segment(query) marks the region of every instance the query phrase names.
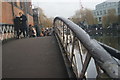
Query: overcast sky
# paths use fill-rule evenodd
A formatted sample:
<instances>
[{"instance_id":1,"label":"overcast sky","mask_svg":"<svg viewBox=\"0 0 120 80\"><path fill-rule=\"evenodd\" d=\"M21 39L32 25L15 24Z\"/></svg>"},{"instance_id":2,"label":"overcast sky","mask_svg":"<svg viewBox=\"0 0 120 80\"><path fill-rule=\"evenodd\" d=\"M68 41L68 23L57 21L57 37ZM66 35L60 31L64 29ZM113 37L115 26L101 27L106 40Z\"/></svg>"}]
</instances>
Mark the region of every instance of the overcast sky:
<instances>
[{"instance_id":1,"label":"overcast sky","mask_svg":"<svg viewBox=\"0 0 120 80\"><path fill-rule=\"evenodd\" d=\"M54 17L60 15L58 16L66 17L67 18L72 16L73 14L74 16L75 11L79 9L80 9L80 1L81 3L84 8L88 8L93 10L94 8L95 10L95 5L96 5L105 1L106 0L32 0L33 6L37 6L41 7L46 15L46 16L50 17Z\"/></svg>"}]
</instances>

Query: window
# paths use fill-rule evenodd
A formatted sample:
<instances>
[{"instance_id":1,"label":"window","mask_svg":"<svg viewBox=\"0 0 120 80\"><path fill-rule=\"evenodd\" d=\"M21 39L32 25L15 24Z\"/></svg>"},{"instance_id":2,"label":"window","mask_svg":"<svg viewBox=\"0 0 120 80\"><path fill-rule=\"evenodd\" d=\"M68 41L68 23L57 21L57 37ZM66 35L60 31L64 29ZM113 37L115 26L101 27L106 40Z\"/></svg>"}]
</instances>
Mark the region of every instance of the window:
<instances>
[{"instance_id":1,"label":"window","mask_svg":"<svg viewBox=\"0 0 120 80\"><path fill-rule=\"evenodd\" d=\"M120 8L118 8L118 12L120 15Z\"/></svg>"},{"instance_id":2,"label":"window","mask_svg":"<svg viewBox=\"0 0 120 80\"><path fill-rule=\"evenodd\" d=\"M97 15L99 15L99 12L97 10Z\"/></svg>"},{"instance_id":3,"label":"window","mask_svg":"<svg viewBox=\"0 0 120 80\"><path fill-rule=\"evenodd\" d=\"M103 21L102 20L100 16L99 18L99 22Z\"/></svg>"},{"instance_id":4,"label":"window","mask_svg":"<svg viewBox=\"0 0 120 80\"><path fill-rule=\"evenodd\" d=\"M94 12L94 15L96 15L96 12Z\"/></svg>"},{"instance_id":5,"label":"window","mask_svg":"<svg viewBox=\"0 0 120 80\"><path fill-rule=\"evenodd\" d=\"M106 2L106 6L107 8L107 4Z\"/></svg>"},{"instance_id":6,"label":"window","mask_svg":"<svg viewBox=\"0 0 120 80\"><path fill-rule=\"evenodd\" d=\"M103 14L106 14L106 10L102 11L105 13Z\"/></svg>"},{"instance_id":7,"label":"window","mask_svg":"<svg viewBox=\"0 0 120 80\"><path fill-rule=\"evenodd\" d=\"M14 2L14 5L17 6L17 2Z\"/></svg>"},{"instance_id":8,"label":"window","mask_svg":"<svg viewBox=\"0 0 120 80\"><path fill-rule=\"evenodd\" d=\"M103 9L105 7L103 3Z\"/></svg>"},{"instance_id":9,"label":"window","mask_svg":"<svg viewBox=\"0 0 120 80\"><path fill-rule=\"evenodd\" d=\"M20 8L23 9L23 2L20 2Z\"/></svg>"},{"instance_id":10,"label":"window","mask_svg":"<svg viewBox=\"0 0 120 80\"><path fill-rule=\"evenodd\" d=\"M109 3L109 6L111 6L111 3Z\"/></svg>"},{"instance_id":11,"label":"window","mask_svg":"<svg viewBox=\"0 0 120 80\"><path fill-rule=\"evenodd\" d=\"M102 11L100 11L100 15L102 15Z\"/></svg>"}]
</instances>

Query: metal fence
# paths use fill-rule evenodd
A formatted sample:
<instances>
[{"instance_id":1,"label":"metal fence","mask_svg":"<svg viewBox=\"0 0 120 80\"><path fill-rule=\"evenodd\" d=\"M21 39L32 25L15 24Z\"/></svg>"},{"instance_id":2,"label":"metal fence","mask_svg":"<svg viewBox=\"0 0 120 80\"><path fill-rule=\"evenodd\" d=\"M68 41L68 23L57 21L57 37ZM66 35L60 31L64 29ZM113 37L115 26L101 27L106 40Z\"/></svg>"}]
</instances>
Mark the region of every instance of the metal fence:
<instances>
[{"instance_id":1,"label":"metal fence","mask_svg":"<svg viewBox=\"0 0 120 80\"><path fill-rule=\"evenodd\" d=\"M120 67L119 60L118 58L110 54L109 50L110 49L106 50L106 46L108 48L105 44L103 48L102 44L98 43L99 42L95 40L90 38L90 37L82 28L75 24L71 21L67 19L60 17L56 17L54 20L54 24L55 32L57 36L60 40L67 56L74 72L77 78L81 78L84 79L88 78L87 75L87 69L89 68L89 64L90 64L92 60L94 66L95 66L94 68L97 74L96 77L101 77L102 74L107 75L102 78L120 78L119 72ZM115 52L119 54L116 55L120 55L120 53L119 52ZM92 75L92 72L91 73Z\"/></svg>"},{"instance_id":2,"label":"metal fence","mask_svg":"<svg viewBox=\"0 0 120 80\"><path fill-rule=\"evenodd\" d=\"M11 24L0 24L0 40L4 41L3 40L9 39L14 37L14 26Z\"/></svg>"}]
</instances>

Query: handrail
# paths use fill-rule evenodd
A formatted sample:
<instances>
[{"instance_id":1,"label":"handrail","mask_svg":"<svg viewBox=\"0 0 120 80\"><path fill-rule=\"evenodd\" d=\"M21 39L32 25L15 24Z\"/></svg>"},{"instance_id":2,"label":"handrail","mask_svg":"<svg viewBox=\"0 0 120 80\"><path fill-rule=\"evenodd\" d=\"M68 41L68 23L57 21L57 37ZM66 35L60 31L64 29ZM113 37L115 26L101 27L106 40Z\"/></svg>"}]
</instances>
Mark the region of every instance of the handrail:
<instances>
[{"instance_id":1,"label":"handrail","mask_svg":"<svg viewBox=\"0 0 120 80\"><path fill-rule=\"evenodd\" d=\"M9 39L14 37L14 26L11 24L0 24L0 40L4 41L3 40Z\"/></svg>"},{"instance_id":2,"label":"handrail","mask_svg":"<svg viewBox=\"0 0 120 80\"><path fill-rule=\"evenodd\" d=\"M114 57L120 60L120 51L117 50L107 45L100 42L98 42L108 53L109 51L109 55L110 54Z\"/></svg>"},{"instance_id":3,"label":"handrail","mask_svg":"<svg viewBox=\"0 0 120 80\"><path fill-rule=\"evenodd\" d=\"M91 59L91 56L94 60L96 65L96 68L99 74L101 71L101 70L105 73L111 78L120 78L120 75L118 75L118 71L120 68L120 64L110 55L108 51L103 48L105 47L103 47L95 40L90 38L90 37L82 28L75 24L71 21L65 18L61 17L55 17L53 25L54 23L55 32L60 39L66 51L66 53L70 59L71 64L73 65L75 62L76 64L75 59L73 61L74 56L75 58L75 54L76 54L74 50L75 50L75 46L78 45L79 49L79 53L81 57L81 60L83 65L82 65L83 67L79 75L76 67L75 70L75 72L77 76L77 78L83 78L85 77L85 73L88 67L88 65ZM82 58L83 58L81 53L83 53L83 50L84 52L86 48L86 52L87 54L85 60L82 60ZM69 44L73 45L72 46L71 51L68 51L68 47L70 47ZM74 65L75 66L77 67L77 65ZM68 53L70 54L67 54Z\"/></svg>"}]
</instances>

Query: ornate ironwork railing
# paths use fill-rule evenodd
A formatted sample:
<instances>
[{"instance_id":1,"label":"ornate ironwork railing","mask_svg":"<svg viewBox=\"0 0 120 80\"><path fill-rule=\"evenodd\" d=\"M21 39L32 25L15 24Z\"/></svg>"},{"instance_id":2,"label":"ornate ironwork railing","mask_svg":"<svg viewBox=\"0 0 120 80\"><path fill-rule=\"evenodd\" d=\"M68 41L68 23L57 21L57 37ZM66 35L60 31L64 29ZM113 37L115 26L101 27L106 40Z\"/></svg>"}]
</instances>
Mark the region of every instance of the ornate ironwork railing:
<instances>
[{"instance_id":1,"label":"ornate ironwork railing","mask_svg":"<svg viewBox=\"0 0 120 80\"><path fill-rule=\"evenodd\" d=\"M11 24L0 24L0 40L5 40L11 38L15 37L14 36L14 26Z\"/></svg>"},{"instance_id":2,"label":"ornate ironwork railing","mask_svg":"<svg viewBox=\"0 0 120 80\"><path fill-rule=\"evenodd\" d=\"M56 17L54 20L54 25L55 33L59 39L63 47L68 58L70 63L71 63L72 68L77 78L83 78L81 79L90 78L88 74L88 70L92 72L89 73L92 74L97 77L98 77L103 74L106 75L106 78L120 78L119 72L120 70L119 57L117 60L117 57L113 56L109 51L108 47L102 44L95 40L90 38L90 37L82 28L75 24L71 21L67 19L60 17ZM92 66L95 66L91 68L92 70L89 70L90 65L92 62ZM96 74L93 74L93 69L94 70ZM120 55L120 53L119 52L115 52L119 54L116 55ZM104 77L105 79L105 76Z\"/></svg>"}]
</instances>

